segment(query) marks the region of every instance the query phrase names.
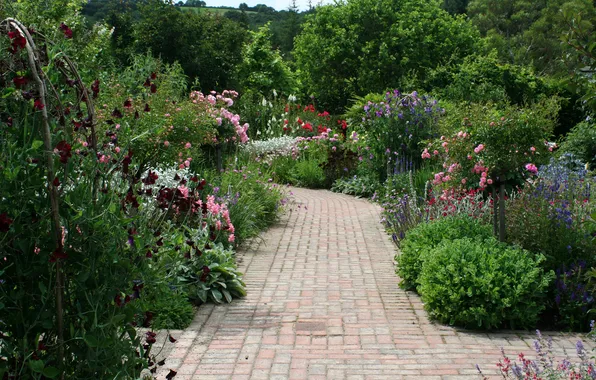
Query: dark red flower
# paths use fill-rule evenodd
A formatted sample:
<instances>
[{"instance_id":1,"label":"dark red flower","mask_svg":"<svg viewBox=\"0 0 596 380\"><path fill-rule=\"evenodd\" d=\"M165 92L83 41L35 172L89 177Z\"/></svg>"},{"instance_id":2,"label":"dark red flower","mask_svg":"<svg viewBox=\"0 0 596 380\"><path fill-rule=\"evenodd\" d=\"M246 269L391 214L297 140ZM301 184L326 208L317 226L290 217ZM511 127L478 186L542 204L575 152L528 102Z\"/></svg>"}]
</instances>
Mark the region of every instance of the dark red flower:
<instances>
[{"instance_id":1,"label":"dark red flower","mask_svg":"<svg viewBox=\"0 0 596 380\"><path fill-rule=\"evenodd\" d=\"M54 187L59 187L60 185L60 181L58 177L55 177L53 181L53 183L52 181Z\"/></svg>"},{"instance_id":2,"label":"dark red flower","mask_svg":"<svg viewBox=\"0 0 596 380\"><path fill-rule=\"evenodd\" d=\"M123 107L126 108L131 108L132 106L132 104L131 99L126 99L124 102Z\"/></svg>"},{"instance_id":3,"label":"dark red flower","mask_svg":"<svg viewBox=\"0 0 596 380\"><path fill-rule=\"evenodd\" d=\"M15 31L13 32L9 32L8 35L11 40L12 39L10 52L14 54L19 50L17 49L21 49L25 48L27 41L25 37L20 34L20 32Z\"/></svg>"},{"instance_id":4,"label":"dark red flower","mask_svg":"<svg viewBox=\"0 0 596 380\"><path fill-rule=\"evenodd\" d=\"M150 185L155 184L157 179L159 178L157 174L156 173L149 170L149 172L146 178L142 180L143 183L147 185Z\"/></svg>"},{"instance_id":5,"label":"dark red flower","mask_svg":"<svg viewBox=\"0 0 596 380\"><path fill-rule=\"evenodd\" d=\"M72 149L71 145L66 142L67 141L61 140L56 146L55 150L60 156L60 162L64 164L66 164L67 163L69 158L72 157L72 152L71 154Z\"/></svg>"},{"instance_id":6,"label":"dark red flower","mask_svg":"<svg viewBox=\"0 0 596 380\"><path fill-rule=\"evenodd\" d=\"M72 38L73 34L73 32L70 27L69 27L65 24L62 22L59 28L64 34L65 38L69 39Z\"/></svg>"},{"instance_id":7,"label":"dark red flower","mask_svg":"<svg viewBox=\"0 0 596 380\"><path fill-rule=\"evenodd\" d=\"M174 343L178 340L174 338L173 338L171 334L170 335L169 333L168 338L171 343Z\"/></svg>"},{"instance_id":8,"label":"dark red flower","mask_svg":"<svg viewBox=\"0 0 596 380\"><path fill-rule=\"evenodd\" d=\"M137 199L132 190L133 189L129 189L129 190L126 197L126 202L131 204L133 208L139 208L140 205Z\"/></svg>"},{"instance_id":9,"label":"dark red flower","mask_svg":"<svg viewBox=\"0 0 596 380\"><path fill-rule=\"evenodd\" d=\"M156 335L158 335L154 332L150 331L146 333L146 342L150 344L152 344L156 342Z\"/></svg>"},{"instance_id":10,"label":"dark red flower","mask_svg":"<svg viewBox=\"0 0 596 380\"><path fill-rule=\"evenodd\" d=\"M74 87L74 85L75 85L77 81L72 79L66 79L66 82L69 87Z\"/></svg>"},{"instance_id":11,"label":"dark red flower","mask_svg":"<svg viewBox=\"0 0 596 380\"><path fill-rule=\"evenodd\" d=\"M119 308L122 304L121 296L120 295L116 295L114 299L115 304L116 304Z\"/></svg>"},{"instance_id":12,"label":"dark red flower","mask_svg":"<svg viewBox=\"0 0 596 380\"><path fill-rule=\"evenodd\" d=\"M170 368L170 372L166 375L166 380L170 380L176 376L177 375L177 371L175 371L171 369Z\"/></svg>"},{"instance_id":13,"label":"dark red flower","mask_svg":"<svg viewBox=\"0 0 596 380\"><path fill-rule=\"evenodd\" d=\"M146 255L147 258L152 258L153 256L152 252L150 251L152 250L147 250Z\"/></svg>"},{"instance_id":14,"label":"dark red flower","mask_svg":"<svg viewBox=\"0 0 596 380\"><path fill-rule=\"evenodd\" d=\"M147 78L143 85L145 87L149 87L151 86L151 82L149 78Z\"/></svg>"},{"instance_id":15,"label":"dark red flower","mask_svg":"<svg viewBox=\"0 0 596 380\"><path fill-rule=\"evenodd\" d=\"M111 116L115 118L122 118L123 116L121 112L121 111L116 108L115 108L112 113Z\"/></svg>"},{"instance_id":16,"label":"dark red flower","mask_svg":"<svg viewBox=\"0 0 596 380\"><path fill-rule=\"evenodd\" d=\"M50 262L55 262L60 259L66 259L69 257L68 256L64 251L62 247L59 247L54 251L50 257Z\"/></svg>"},{"instance_id":17,"label":"dark red flower","mask_svg":"<svg viewBox=\"0 0 596 380\"><path fill-rule=\"evenodd\" d=\"M157 91L157 86L153 83L152 82L150 89L151 93L156 93Z\"/></svg>"},{"instance_id":18,"label":"dark red flower","mask_svg":"<svg viewBox=\"0 0 596 380\"><path fill-rule=\"evenodd\" d=\"M45 106L41 100L42 99L35 99L34 104L34 109L40 110L44 109Z\"/></svg>"},{"instance_id":19,"label":"dark red flower","mask_svg":"<svg viewBox=\"0 0 596 380\"><path fill-rule=\"evenodd\" d=\"M202 274L200 278L200 281L205 282L207 281L207 278L209 274L211 271L209 267L207 266L203 266L202 269Z\"/></svg>"},{"instance_id":20,"label":"dark red flower","mask_svg":"<svg viewBox=\"0 0 596 380\"><path fill-rule=\"evenodd\" d=\"M76 132L82 127L83 123L74 119L73 118L72 122L74 126L74 131Z\"/></svg>"},{"instance_id":21,"label":"dark red flower","mask_svg":"<svg viewBox=\"0 0 596 380\"><path fill-rule=\"evenodd\" d=\"M2 213L1 215L0 213L0 232L8 232L10 226L13 222L14 221L10 218L8 216L6 213Z\"/></svg>"},{"instance_id":22,"label":"dark red flower","mask_svg":"<svg viewBox=\"0 0 596 380\"><path fill-rule=\"evenodd\" d=\"M21 76L17 76L13 78L13 82L16 88L20 88L26 84L27 82L27 78Z\"/></svg>"},{"instance_id":23,"label":"dark red flower","mask_svg":"<svg viewBox=\"0 0 596 380\"><path fill-rule=\"evenodd\" d=\"M137 119L141 118L140 117L139 113L136 109L135 111L134 118Z\"/></svg>"},{"instance_id":24,"label":"dark red flower","mask_svg":"<svg viewBox=\"0 0 596 380\"><path fill-rule=\"evenodd\" d=\"M91 86L91 89L93 94L93 98L95 99L97 98L100 91L100 82L99 80L95 80Z\"/></svg>"},{"instance_id":25,"label":"dark red flower","mask_svg":"<svg viewBox=\"0 0 596 380\"><path fill-rule=\"evenodd\" d=\"M6 123L8 127L12 127L13 125L13 121L12 117L8 117L7 121L6 122Z\"/></svg>"},{"instance_id":26,"label":"dark red flower","mask_svg":"<svg viewBox=\"0 0 596 380\"><path fill-rule=\"evenodd\" d=\"M150 112L150 108L148 104L146 103L145 105L144 112Z\"/></svg>"},{"instance_id":27,"label":"dark red flower","mask_svg":"<svg viewBox=\"0 0 596 380\"><path fill-rule=\"evenodd\" d=\"M64 115L70 115L71 111L71 110L70 106L67 106L64 110Z\"/></svg>"},{"instance_id":28,"label":"dark red flower","mask_svg":"<svg viewBox=\"0 0 596 380\"><path fill-rule=\"evenodd\" d=\"M152 72L151 75L151 79L154 80L155 80L157 76L156 72Z\"/></svg>"}]
</instances>

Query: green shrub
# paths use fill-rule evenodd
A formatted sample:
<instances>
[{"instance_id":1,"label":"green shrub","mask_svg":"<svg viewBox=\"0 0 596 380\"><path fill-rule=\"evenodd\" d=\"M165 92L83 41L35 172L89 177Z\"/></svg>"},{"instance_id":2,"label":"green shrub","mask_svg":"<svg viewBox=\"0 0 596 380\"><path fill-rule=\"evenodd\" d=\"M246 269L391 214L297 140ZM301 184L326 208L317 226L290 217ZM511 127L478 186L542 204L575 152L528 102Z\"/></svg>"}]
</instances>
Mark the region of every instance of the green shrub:
<instances>
[{"instance_id":1,"label":"green shrub","mask_svg":"<svg viewBox=\"0 0 596 380\"><path fill-rule=\"evenodd\" d=\"M376 177L368 175L358 176L346 178L340 178L333 183L331 190L338 193L348 194L360 197L368 197L374 194L380 186Z\"/></svg>"},{"instance_id":2,"label":"green shrub","mask_svg":"<svg viewBox=\"0 0 596 380\"><path fill-rule=\"evenodd\" d=\"M192 321L195 311L189 300L188 296L185 292L163 283L161 286L149 287L146 292L142 297L141 307L145 313L150 312L153 316L151 324L151 329L185 329Z\"/></svg>"},{"instance_id":3,"label":"green shrub","mask_svg":"<svg viewBox=\"0 0 596 380\"><path fill-rule=\"evenodd\" d=\"M229 250L224 250L222 246L218 244L212 249L205 251L200 257L191 258L187 264L185 270L180 274L185 279L182 281L188 288L189 296L197 303L205 303L210 301L216 303L231 302L233 298L240 298L246 296L245 284L242 279L242 274L237 270L233 252Z\"/></svg>"},{"instance_id":4,"label":"green shrub","mask_svg":"<svg viewBox=\"0 0 596 380\"><path fill-rule=\"evenodd\" d=\"M596 125L589 122L582 122L573 127L566 137L561 145L560 153L571 153L583 162L589 164L592 169L596 168Z\"/></svg>"},{"instance_id":5,"label":"green shrub","mask_svg":"<svg viewBox=\"0 0 596 380\"><path fill-rule=\"evenodd\" d=\"M426 253L432 250L443 241L464 238L473 238L481 241L492 238L492 230L490 226L482 224L475 220L467 217L452 217L420 224L408 232L405 239L401 242L401 253L398 253L395 258L397 262L397 273L401 279L400 286L411 291L419 285L420 275L424 261L428 256Z\"/></svg>"},{"instance_id":6,"label":"green shrub","mask_svg":"<svg viewBox=\"0 0 596 380\"><path fill-rule=\"evenodd\" d=\"M300 161L296 162L293 171L293 176L296 180L296 183L298 186L310 188L320 188L325 187L326 181L324 171L317 160L311 159L307 159Z\"/></svg>"},{"instance_id":7,"label":"green shrub","mask_svg":"<svg viewBox=\"0 0 596 380\"><path fill-rule=\"evenodd\" d=\"M467 239L445 240L426 255L421 271L419 291L430 315L441 322L464 327L490 329L503 327L514 328L529 328L535 326L540 313L544 308L546 291L553 278L553 272L544 273L540 266L544 256L535 256L526 251L500 243L493 239L483 241L466 238Z\"/></svg>"}]
</instances>

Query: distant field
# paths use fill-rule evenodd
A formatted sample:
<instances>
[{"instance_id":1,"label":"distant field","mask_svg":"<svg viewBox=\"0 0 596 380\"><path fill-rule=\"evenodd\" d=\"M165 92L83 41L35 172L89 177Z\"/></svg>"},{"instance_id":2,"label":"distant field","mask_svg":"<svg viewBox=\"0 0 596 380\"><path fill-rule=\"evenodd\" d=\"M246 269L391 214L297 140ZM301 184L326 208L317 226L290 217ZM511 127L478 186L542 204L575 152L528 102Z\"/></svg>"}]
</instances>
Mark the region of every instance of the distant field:
<instances>
[{"instance_id":1,"label":"distant field","mask_svg":"<svg viewBox=\"0 0 596 380\"><path fill-rule=\"evenodd\" d=\"M224 8L204 7L180 7L181 10L185 11L189 11L197 13L207 13L205 12L211 13L224 15L223 14L229 11L239 11L239 9L237 8ZM257 12L251 11L246 11L247 14L255 13Z\"/></svg>"}]
</instances>

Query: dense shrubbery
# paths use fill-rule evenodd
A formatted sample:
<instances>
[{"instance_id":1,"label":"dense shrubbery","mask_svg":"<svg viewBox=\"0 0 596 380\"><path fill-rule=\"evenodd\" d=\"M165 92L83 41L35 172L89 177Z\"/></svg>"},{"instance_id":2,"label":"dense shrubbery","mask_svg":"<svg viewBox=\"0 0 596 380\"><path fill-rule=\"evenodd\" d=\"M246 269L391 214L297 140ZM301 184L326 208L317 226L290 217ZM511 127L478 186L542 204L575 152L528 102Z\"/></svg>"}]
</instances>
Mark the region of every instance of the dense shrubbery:
<instances>
[{"instance_id":1,"label":"dense shrubbery","mask_svg":"<svg viewBox=\"0 0 596 380\"><path fill-rule=\"evenodd\" d=\"M484 225L477 221L467 216L456 216L441 219L433 223L423 223L408 231L407 237L400 243L400 253L395 257L397 264L397 273L401 280L400 285L404 288L410 290L415 289L420 283L419 278L424 262L431 254L432 250L442 242L465 238L476 239L481 243L486 240L492 237L492 231L490 226Z\"/></svg>"},{"instance_id":2,"label":"dense shrubbery","mask_svg":"<svg viewBox=\"0 0 596 380\"><path fill-rule=\"evenodd\" d=\"M545 297L549 284L552 280L552 273L544 273L540 265L543 258L517 248L509 247L493 238L485 240L473 239L445 240L435 248L428 252L423 263L418 288L429 314L443 323L473 328L493 329L501 327L518 328L529 328L535 326L541 311L545 309Z\"/></svg>"}]
</instances>

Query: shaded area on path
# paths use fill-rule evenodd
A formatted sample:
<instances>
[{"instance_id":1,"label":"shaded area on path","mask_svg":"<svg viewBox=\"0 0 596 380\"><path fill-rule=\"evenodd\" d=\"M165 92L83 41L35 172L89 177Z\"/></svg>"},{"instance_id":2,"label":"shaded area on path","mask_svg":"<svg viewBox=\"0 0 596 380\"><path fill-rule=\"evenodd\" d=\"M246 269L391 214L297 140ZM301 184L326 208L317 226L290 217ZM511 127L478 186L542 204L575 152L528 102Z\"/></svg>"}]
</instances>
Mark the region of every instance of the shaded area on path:
<instances>
[{"instance_id":1,"label":"shaded area on path","mask_svg":"<svg viewBox=\"0 0 596 380\"><path fill-rule=\"evenodd\" d=\"M280 222L262 235L263 241L255 241L241 252L240 270L244 272L248 295L227 305L203 305L189 328L177 335L178 340L168 353L168 358L159 379L172 368L178 372L176 379L397 379L404 378L445 379L479 378L475 365L479 364L486 375L496 375L496 364L501 356L500 347L513 359L520 353L533 354L534 333L504 331L496 333L469 332L429 322L418 295L399 289L393 261L395 248L379 222L380 207L367 201L322 190L293 189L296 203ZM544 333L553 337L554 352L563 357L566 353L574 360L577 334Z\"/></svg>"}]
</instances>

